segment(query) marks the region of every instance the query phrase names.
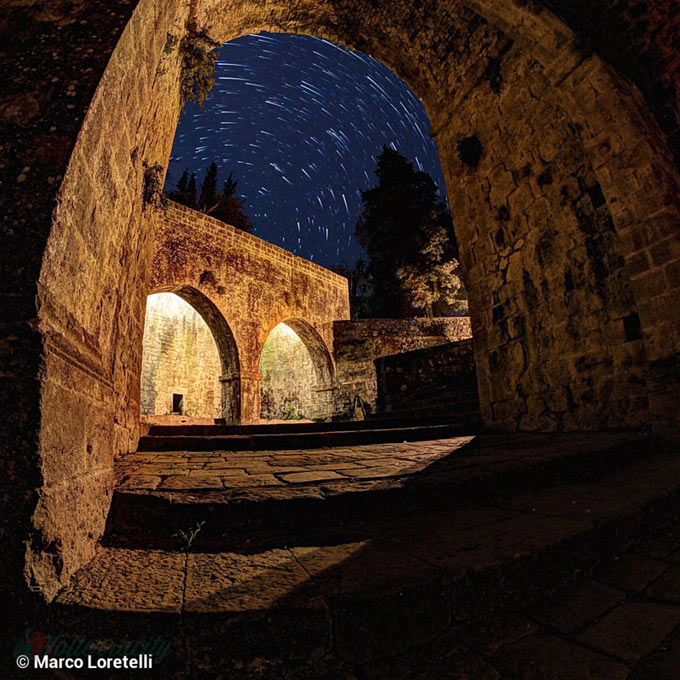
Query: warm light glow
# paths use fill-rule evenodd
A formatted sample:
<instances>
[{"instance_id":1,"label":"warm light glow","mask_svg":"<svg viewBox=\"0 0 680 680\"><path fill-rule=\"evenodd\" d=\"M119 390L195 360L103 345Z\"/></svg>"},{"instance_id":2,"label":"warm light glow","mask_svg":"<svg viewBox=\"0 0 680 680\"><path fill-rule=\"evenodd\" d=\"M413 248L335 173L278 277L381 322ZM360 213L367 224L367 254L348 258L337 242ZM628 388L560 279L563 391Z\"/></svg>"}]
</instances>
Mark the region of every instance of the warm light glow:
<instances>
[{"instance_id":1,"label":"warm light glow","mask_svg":"<svg viewBox=\"0 0 680 680\"><path fill-rule=\"evenodd\" d=\"M179 316L183 317L196 315L197 313L191 305L178 296L173 293L158 293L147 296L146 313L148 315L154 312L165 317L172 317Z\"/></svg>"},{"instance_id":2,"label":"warm light glow","mask_svg":"<svg viewBox=\"0 0 680 680\"><path fill-rule=\"evenodd\" d=\"M295 331L284 323L279 323L272 331L269 337L274 338L278 337L281 338L299 339L299 338Z\"/></svg>"},{"instance_id":3,"label":"warm light glow","mask_svg":"<svg viewBox=\"0 0 680 680\"><path fill-rule=\"evenodd\" d=\"M142 347L141 404L142 413L147 416L209 418L220 417L222 393L219 379L221 368L219 353L212 333L204 319L192 305L174 293L158 293L147 297L146 314Z\"/></svg>"},{"instance_id":4,"label":"warm light glow","mask_svg":"<svg viewBox=\"0 0 680 680\"><path fill-rule=\"evenodd\" d=\"M261 386L261 417L265 420L302 420L312 417L314 410L312 391L316 382L313 362L305 343L291 327L284 323L279 323L270 333L263 347L260 360Z\"/></svg>"}]
</instances>

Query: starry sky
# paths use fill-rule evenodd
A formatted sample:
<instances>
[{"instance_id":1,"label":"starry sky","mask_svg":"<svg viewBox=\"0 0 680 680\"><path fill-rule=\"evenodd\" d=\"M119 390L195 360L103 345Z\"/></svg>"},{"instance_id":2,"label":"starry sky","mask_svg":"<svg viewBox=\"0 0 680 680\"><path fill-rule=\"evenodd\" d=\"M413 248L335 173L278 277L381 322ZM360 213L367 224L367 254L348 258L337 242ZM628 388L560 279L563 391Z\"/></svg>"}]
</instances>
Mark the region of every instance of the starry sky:
<instances>
[{"instance_id":1,"label":"starry sky","mask_svg":"<svg viewBox=\"0 0 680 680\"><path fill-rule=\"evenodd\" d=\"M393 146L418 168L429 173L443 194L444 183L434 142L429 136L430 124L421 102L401 79L373 58L322 39L300 35L263 33L241 37L222 46L216 72L216 85L202 108L189 103L179 123L171 155L166 190L173 188L185 168L197 172L199 185L207 165L214 160L220 167L219 187L230 170L238 181L237 190L254 225L253 234L327 267L344 262L352 266L363 254L353 232L362 207L360 190L376 185L375 162L384 145Z\"/></svg>"}]
</instances>

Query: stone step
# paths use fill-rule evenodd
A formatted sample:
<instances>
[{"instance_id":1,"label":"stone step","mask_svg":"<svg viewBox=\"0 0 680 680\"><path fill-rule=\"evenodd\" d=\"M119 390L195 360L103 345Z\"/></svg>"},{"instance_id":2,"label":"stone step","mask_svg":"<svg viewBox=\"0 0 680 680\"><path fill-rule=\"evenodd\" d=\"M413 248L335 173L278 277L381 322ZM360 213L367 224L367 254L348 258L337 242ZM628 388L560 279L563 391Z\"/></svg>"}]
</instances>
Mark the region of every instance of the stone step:
<instances>
[{"instance_id":1,"label":"stone step","mask_svg":"<svg viewBox=\"0 0 680 680\"><path fill-rule=\"evenodd\" d=\"M418 400L414 403L408 400L403 401L388 400L383 404L379 404L379 408L385 408L385 413L395 418L405 415L415 416L419 414L432 416L437 415L451 418L454 414L458 419L463 419L472 425L480 422L479 403L478 399L466 401L455 399L435 398Z\"/></svg>"},{"instance_id":2,"label":"stone step","mask_svg":"<svg viewBox=\"0 0 680 680\"><path fill-rule=\"evenodd\" d=\"M647 537L650 531L677 517L680 510L680 456L655 454L598 479L502 497L493 505L480 502L457 510L423 513L370 523L361 541L322 541L244 554L239 552L211 553L101 547L92 562L80 570L56 599L47 627L56 634L83 633L94 639L144 640L159 636L169 642L169 657L158 669L167 677L183 667L242 678L330 678L321 667L315 675L308 670L322 659L335 658L354 669L372 660L391 657L493 614L498 609L541 597ZM268 663L278 670L267 673Z\"/></svg>"},{"instance_id":3,"label":"stone step","mask_svg":"<svg viewBox=\"0 0 680 680\"><path fill-rule=\"evenodd\" d=\"M453 390L444 388L436 391L426 390L416 393L391 394L378 401L378 406L392 407L391 418L405 417L408 413L412 419L423 413L431 413L433 417L437 416L441 418L455 414L461 415L466 413L479 411L479 401L478 392L476 386L468 390ZM428 412L427 409L433 409Z\"/></svg>"},{"instance_id":4,"label":"stone step","mask_svg":"<svg viewBox=\"0 0 680 680\"><path fill-rule=\"evenodd\" d=\"M479 403L478 394L476 389L463 391L461 390L443 390L435 392L425 391L415 394L404 393L403 395L390 395L385 399L385 403L402 403L406 408L411 404L416 407L423 403L441 403L450 407L456 408L462 404L475 404L477 409Z\"/></svg>"},{"instance_id":5,"label":"stone step","mask_svg":"<svg viewBox=\"0 0 680 680\"><path fill-rule=\"evenodd\" d=\"M444 403L440 402L436 404L425 404L415 408L411 406L403 408L399 405L390 404L384 408L391 409L384 415L390 415L397 418L407 412L411 415L416 415L419 413L425 416L439 415L443 417L455 412L457 417L465 421L467 427L469 432L480 432L484 430L478 404L467 404L465 408L458 411L458 406L453 407Z\"/></svg>"},{"instance_id":6,"label":"stone step","mask_svg":"<svg viewBox=\"0 0 680 680\"><path fill-rule=\"evenodd\" d=\"M177 545L177 532L199 525L203 526L194 543L200 550L254 550L322 541L332 534L337 541L362 540L365 520L386 519L419 512L452 508L478 501L495 502L501 497L532 488L541 488L578 479L593 479L650 453L649 436L643 432L603 434L593 433L553 435L527 434L510 437L487 435L423 442L349 447L326 450L262 452L142 453L132 454L118 465L119 485L115 489L105 537L107 545L169 549Z\"/></svg>"},{"instance_id":7,"label":"stone step","mask_svg":"<svg viewBox=\"0 0 680 680\"><path fill-rule=\"evenodd\" d=\"M424 418L405 415L400 417L375 417L367 420L324 422L299 422L244 425L227 425L217 420L215 424L205 425L151 425L148 431L148 436L172 436L176 435L207 436L227 435L280 434L310 433L344 431L357 431L377 429L388 429L407 428L420 426L447 425L451 423L451 419L439 417Z\"/></svg>"},{"instance_id":8,"label":"stone step","mask_svg":"<svg viewBox=\"0 0 680 680\"><path fill-rule=\"evenodd\" d=\"M445 394L462 394L473 395L477 394L477 385L476 380L463 383L461 382L438 385L431 385L426 387L408 388L402 393L414 397L423 396L433 396ZM398 393L387 394L388 397L397 395Z\"/></svg>"},{"instance_id":9,"label":"stone step","mask_svg":"<svg viewBox=\"0 0 680 680\"><path fill-rule=\"evenodd\" d=\"M320 431L267 432L247 434L203 434L197 435L165 434L161 435L149 434L140 438L137 451L147 452L159 451L236 451L283 450L346 446L431 440L474 431L462 415L459 421L440 424L403 427L373 427L358 429L327 429Z\"/></svg>"}]
</instances>

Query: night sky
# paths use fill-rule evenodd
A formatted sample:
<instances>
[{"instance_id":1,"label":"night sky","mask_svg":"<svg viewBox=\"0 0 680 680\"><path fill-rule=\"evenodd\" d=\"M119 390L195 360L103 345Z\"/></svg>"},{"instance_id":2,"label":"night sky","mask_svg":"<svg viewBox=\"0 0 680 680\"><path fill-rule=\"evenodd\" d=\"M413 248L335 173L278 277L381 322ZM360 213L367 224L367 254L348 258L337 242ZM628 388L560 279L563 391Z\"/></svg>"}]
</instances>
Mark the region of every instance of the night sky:
<instances>
[{"instance_id":1,"label":"night sky","mask_svg":"<svg viewBox=\"0 0 680 680\"><path fill-rule=\"evenodd\" d=\"M428 135L430 124L422 104L403 81L374 59L321 39L300 35L262 33L241 37L222 46L216 72L217 82L203 109L189 103L180 120L172 151L166 188L172 188L186 167L197 173L199 187L206 166L214 160L220 167L219 186L231 170L254 227L253 234L328 267L344 262L352 265L363 253L353 234L361 208L360 190L376 185L375 164L384 144L394 147L418 168L430 174L442 192L444 183L434 142Z\"/></svg>"}]
</instances>

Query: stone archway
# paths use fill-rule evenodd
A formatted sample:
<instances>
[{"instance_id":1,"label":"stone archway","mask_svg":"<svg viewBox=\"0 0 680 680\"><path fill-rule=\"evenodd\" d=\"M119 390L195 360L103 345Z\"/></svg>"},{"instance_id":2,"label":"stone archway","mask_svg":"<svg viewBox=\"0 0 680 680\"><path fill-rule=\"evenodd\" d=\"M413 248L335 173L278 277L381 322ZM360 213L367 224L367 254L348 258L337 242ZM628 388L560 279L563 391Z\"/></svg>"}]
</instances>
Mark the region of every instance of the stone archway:
<instances>
[{"instance_id":1,"label":"stone archway","mask_svg":"<svg viewBox=\"0 0 680 680\"><path fill-rule=\"evenodd\" d=\"M263 28L325 35L375 55L403 77L427 104L444 167L468 281L483 413L487 425L499 429L584 429L619 424L638 424L649 418L645 384L650 350L654 356L655 320L645 318L651 308L644 304L650 286L637 286L626 255L627 223L640 223L642 201L629 200L644 190L631 191L619 154L608 158L602 144L592 144L616 120L615 138L619 144L633 139L632 131L650 133L650 121L641 119L637 100L623 101L609 72L595 56L583 60L567 29L544 11L537 16L507 0L503 3L458 3L454 9L431 2L424 25L412 41L406 26L412 24L414 10L404 5L387 12L382 7L363 11L360 18L311 1L297 4L294 11L280 7L265 11L260 5L242 1L225 12L219 2L196 3L194 20L221 41ZM436 61L440 40L433 26L451 24L467 36L465 44L452 43L458 58ZM590 115L582 89L602 86L592 98L594 109L618 113L616 118ZM599 409L592 408L594 391L609 396ZM574 274L566 263L578 254L580 272ZM466 85L447 96L453 78ZM611 360L613 378L604 376L601 366ZM634 166L647 151L636 143ZM555 73L557 65L572 64L572 71ZM161 72L176 65L166 54ZM529 49L533 34L542 36L537 48ZM548 266L554 281L547 282L542 272ZM588 289L579 301L572 289ZM633 268L640 268L641 257L632 257ZM438 66L424 69L420 60ZM601 381L613 383L602 391ZM567 77L573 86L563 87Z\"/></svg>"},{"instance_id":2,"label":"stone archway","mask_svg":"<svg viewBox=\"0 0 680 680\"><path fill-rule=\"evenodd\" d=\"M330 418L334 412L335 369L332 357L322 337L309 323L298 318L289 318L276 324L267 334L260 353L259 369L262 377L260 390L261 398L260 412L263 419L311 419L320 420Z\"/></svg>"},{"instance_id":3,"label":"stone archway","mask_svg":"<svg viewBox=\"0 0 680 680\"><path fill-rule=\"evenodd\" d=\"M400 75L425 102L440 152L467 276L483 413L487 426L500 430L617 427L653 424L658 432L678 435L680 323L671 310L680 285L677 277L678 173L665 137L630 81L578 46L578 38L538 1L508 0L409 3L325 2L272 3L200 1L191 4L143 0L113 16L87 4L54 9L56 16L12 3L4 27L19 27L7 67L18 79L9 92L11 111L2 119L15 141L7 158L15 193L4 214L10 225L8 260L20 262L4 280L14 282L6 294L16 324L10 325L2 359L18 385L8 397L7 426L7 448L21 461L7 522L21 528L7 546L12 585L28 582L50 598L78 566L91 557L108 511L114 456L134 448L138 436L139 384L138 355L157 215L146 198L166 166L179 109L177 89L181 59L168 46L168 33L180 39L192 19L222 41L263 29L322 35L374 55ZM29 93L24 80L26 54L43 61L42 46L59 57L59 86L45 82ZM88 68L83 70L82 54L91 54Z\"/></svg>"},{"instance_id":4,"label":"stone archway","mask_svg":"<svg viewBox=\"0 0 680 680\"><path fill-rule=\"evenodd\" d=\"M324 389L332 387L335 381L335 370L332 358L329 350L321 336L312 325L302 319L294 318L289 318L284 320L285 324L295 331L305 345L311 356L317 380L317 388Z\"/></svg>"},{"instance_id":5,"label":"stone archway","mask_svg":"<svg viewBox=\"0 0 680 680\"><path fill-rule=\"evenodd\" d=\"M200 316L209 328L218 351L221 366L220 383L221 418L228 424L239 423L241 416L241 368L238 349L235 337L226 320L216 305L205 294L190 286L167 286L154 289L153 293L167 292L175 294L190 305Z\"/></svg>"}]
</instances>

